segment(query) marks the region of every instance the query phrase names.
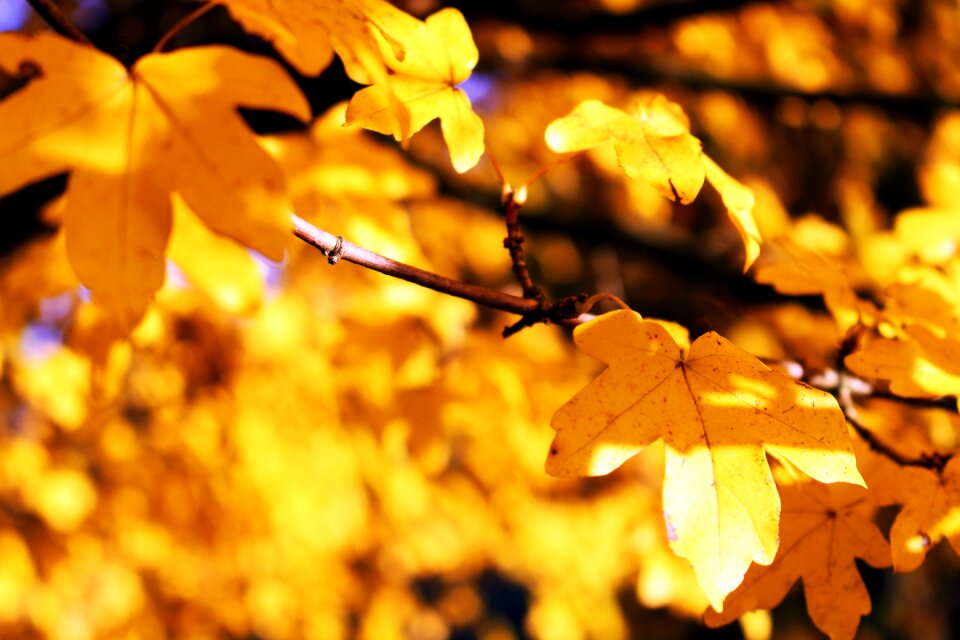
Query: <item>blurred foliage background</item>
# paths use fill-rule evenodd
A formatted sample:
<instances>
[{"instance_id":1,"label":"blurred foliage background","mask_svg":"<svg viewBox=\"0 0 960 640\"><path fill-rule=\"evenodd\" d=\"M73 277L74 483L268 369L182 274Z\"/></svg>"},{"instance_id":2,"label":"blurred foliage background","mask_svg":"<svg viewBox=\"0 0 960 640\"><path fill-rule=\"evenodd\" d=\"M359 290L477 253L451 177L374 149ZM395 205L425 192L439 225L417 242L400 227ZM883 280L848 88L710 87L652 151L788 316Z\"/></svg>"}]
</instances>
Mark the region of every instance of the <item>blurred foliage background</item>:
<instances>
[{"instance_id":1,"label":"blurred foliage background","mask_svg":"<svg viewBox=\"0 0 960 640\"><path fill-rule=\"evenodd\" d=\"M661 461L655 446L609 477L572 482L544 474L551 413L597 372L597 364L571 351L567 329L537 326L505 341L498 334L512 318L344 264L331 269L314 249L293 245L284 264L273 264L213 236L179 205L166 287L129 342L115 341L64 260L58 224L63 175L0 198L0 636L12 638L415 638L419 639L816 637L798 589L775 613L711 632L698 623L705 604L688 566L668 551L659 504ZM542 140L545 126L588 97L623 106L646 92L659 91L683 106L708 154L757 192L757 218L765 238L808 233L824 251L841 256L856 252L873 278L884 271L883 241L897 212L913 207L960 208L960 12L954 0L800 0L768 1L527 0L509 3L459 2L480 49L480 66L464 87L487 126L487 146L513 182L548 167L521 213L535 277L553 296L600 291L618 294L643 314L680 322L696 331L719 330L755 354L821 364L840 336L816 298L788 302L740 272L739 241L715 193L683 207L622 176L611 149L559 163ZM244 114L286 171L301 216L368 249L457 278L515 292L499 211L500 184L488 160L462 177L453 172L434 123L403 151L384 138L342 127L343 102L357 89L336 64L317 78L297 77L318 119L308 128L267 113ZM861 626L861 637L950 638L960 629L958 559L942 545L918 571L898 576L863 567L875 608ZM97 45L130 63L145 52L196 3L82 0L62 4ZM275 57L268 43L246 34L218 8L184 30L170 46L220 42ZM0 30L44 29L21 0L0 0ZM421 18L441 6L430 0L397 4ZM18 78L0 76L0 95L15 91Z\"/></svg>"}]
</instances>

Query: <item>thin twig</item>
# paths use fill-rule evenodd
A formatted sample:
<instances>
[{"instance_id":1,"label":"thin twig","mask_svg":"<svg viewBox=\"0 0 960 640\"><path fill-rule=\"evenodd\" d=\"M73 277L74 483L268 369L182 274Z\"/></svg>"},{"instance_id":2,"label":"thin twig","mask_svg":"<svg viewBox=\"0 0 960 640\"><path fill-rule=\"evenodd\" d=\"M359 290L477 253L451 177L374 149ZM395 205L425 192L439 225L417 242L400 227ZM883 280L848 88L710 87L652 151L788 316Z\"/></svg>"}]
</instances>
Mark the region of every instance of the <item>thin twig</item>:
<instances>
[{"instance_id":1,"label":"thin twig","mask_svg":"<svg viewBox=\"0 0 960 640\"><path fill-rule=\"evenodd\" d=\"M560 165L583 155L584 151L576 151L578 152L567 153L560 156L556 159L548 164L541 167L527 178L522 184L522 188L528 188L532 185L552 169Z\"/></svg>"},{"instance_id":2,"label":"thin twig","mask_svg":"<svg viewBox=\"0 0 960 640\"><path fill-rule=\"evenodd\" d=\"M855 351L859 342L859 332L851 331L840 344L836 358L836 368L838 372L834 394L847 421L872 450L886 457L901 466L915 466L933 470L938 473L942 471L951 456L933 455L923 455L919 458L909 458L885 443L873 433L874 432L860 421L857 405L854 399L855 391L864 384L861 379L846 372L845 365L846 357ZM872 396L874 389L867 386Z\"/></svg>"},{"instance_id":3,"label":"thin twig","mask_svg":"<svg viewBox=\"0 0 960 640\"><path fill-rule=\"evenodd\" d=\"M161 53L171 39L199 18L217 6L215 3L211 2L203 5L181 18L171 29L167 31L154 47L152 53Z\"/></svg>"},{"instance_id":4,"label":"thin twig","mask_svg":"<svg viewBox=\"0 0 960 640\"><path fill-rule=\"evenodd\" d=\"M475 303L523 316L518 322L504 329L504 337L509 337L524 327L543 322L568 325L575 325L593 319L590 314L580 314L580 306L587 299L587 295L573 296L552 302L542 298L538 300L511 295L484 287L465 283L420 269L385 257L357 246L339 237L320 229L293 214L292 218L294 235L323 252L332 265L342 260L443 293L471 301Z\"/></svg>"},{"instance_id":5,"label":"thin twig","mask_svg":"<svg viewBox=\"0 0 960 640\"><path fill-rule=\"evenodd\" d=\"M942 471L946 464L952 456L935 454L931 456L924 455L916 459L905 456L881 440L865 425L859 419L857 408L849 393L844 393L844 388L841 384L840 392L836 396L847 421L872 450L886 457L901 466L911 466L929 469L938 473Z\"/></svg>"},{"instance_id":6,"label":"thin twig","mask_svg":"<svg viewBox=\"0 0 960 640\"><path fill-rule=\"evenodd\" d=\"M504 293L484 287L465 283L398 262L357 246L317 227L296 216L292 216L294 227L293 231L296 236L322 251L333 259L334 254L345 261L443 293L468 300L489 307L521 315L538 309L540 305L538 301Z\"/></svg>"},{"instance_id":7,"label":"thin twig","mask_svg":"<svg viewBox=\"0 0 960 640\"><path fill-rule=\"evenodd\" d=\"M33 9L55 32L79 43L85 44L89 46L93 46L93 44L60 9L53 0L26 0Z\"/></svg>"},{"instance_id":8,"label":"thin twig","mask_svg":"<svg viewBox=\"0 0 960 640\"><path fill-rule=\"evenodd\" d=\"M522 187L515 191L508 185L504 185L503 203L504 217L507 230L507 235L502 244L509 251L514 272L523 290L523 297L539 301L544 299L544 295L540 289L533 281L526 261L524 247L525 238L519 226L518 217L519 210L526 200L526 188Z\"/></svg>"}]
</instances>

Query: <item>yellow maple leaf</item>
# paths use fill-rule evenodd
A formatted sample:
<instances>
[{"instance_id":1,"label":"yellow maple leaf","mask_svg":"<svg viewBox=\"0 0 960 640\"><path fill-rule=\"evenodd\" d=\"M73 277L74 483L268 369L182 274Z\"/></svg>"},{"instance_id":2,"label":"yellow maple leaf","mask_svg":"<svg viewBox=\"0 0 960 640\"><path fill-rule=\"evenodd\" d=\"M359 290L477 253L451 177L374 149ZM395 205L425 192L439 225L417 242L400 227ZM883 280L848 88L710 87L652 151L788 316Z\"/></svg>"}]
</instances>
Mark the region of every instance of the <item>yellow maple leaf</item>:
<instances>
[{"instance_id":1,"label":"yellow maple leaf","mask_svg":"<svg viewBox=\"0 0 960 640\"><path fill-rule=\"evenodd\" d=\"M850 370L862 377L889 381L891 392L906 397L932 397L944 395L960 395L960 340L949 337L941 338L922 325L912 325L904 328L902 339L890 339L882 338L873 340L846 357L845 363Z\"/></svg>"},{"instance_id":2,"label":"yellow maple leaf","mask_svg":"<svg viewBox=\"0 0 960 640\"><path fill-rule=\"evenodd\" d=\"M745 254L744 271L748 269L759 256L761 243L761 235L753 214L755 202L755 196L752 190L730 176L710 158L704 154L703 159L707 179L719 193L730 218L742 240Z\"/></svg>"},{"instance_id":3,"label":"yellow maple leaf","mask_svg":"<svg viewBox=\"0 0 960 640\"><path fill-rule=\"evenodd\" d=\"M731 221L740 235L745 247L744 271L752 264L758 255L761 239L753 214L755 199L751 190L728 175L712 160L703 153L700 141L690 133L688 120L680 107L660 94L645 103L635 103L629 113L607 105L598 100L583 101L568 115L553 121L546 129L545 138L548 146L555 152L575 152L593 148L608 141L612 141L621 167L629 177L649 183L667 198L686 204L692 202L700 191L705 180L710 181L720 194Z\"/></svg>"},{"instance_id":4,"label":"yellow maple leaf","mask_svg":"<svg viewBox=\"0 0 960 640\"><path fill-rule=\"evenodd\" d=\"M779 499L764 452L788 461L821 482L864 483L857 471L843 416L831 395L794 382L712 332L698 338L685 354L661 324L644 320L633 311L612 312L575 329L574 337L579 348L609 364L609 368L556 412L551 425L557 430L546 466L549 473L561 476L604 475L661 437L665 442L664 517L673 550L690 561L710 602L719 610L724 597L738 586L751 561L769 565L778 547Z\"/></svg>"},{"instance_id":5,"label":"yellow maple leaf","mask_svg":"<svg viewBox=\"0 0 960 640\"><path fill-rule=\"evenodd\" d=\"M569 115L553 121L546 129L545 138L548 145L555 152L573 152L589 149L609 141L613 142L621 166L629 177L650 183L665 197L685 204L693 201L703 185L705 174L700 141L690 134L688 122L679 107L659 94L645 104L634 104L630 113L609 106L598 100L588 100L580 103Z\"/></svg>"},{"instance_id":6,"label":"yellow maple leaf","mask_svg":"<svg viewBox=\"0 0 960 640\"><path fill-rule=\"evenodd\" d=\"M423 23L408 26L396 35L403 44L405 54L401 59L384 46L384 55L392 72L388 83L377 83L356 93L349 104L346 116L347 124L354 124L382 133L392 135L401 142L434 119L439 118L444 139L448 147L454 168L461 173L475 166L484 152L484 129L482 120L474 113L466 93L456 86L469 77L478 60L478 53L468 26L461 13L448 7L434 14ZM405 122L397 119L390 109L391 93L406 107L409 119Z\"/></svg>"},{"instance_id":7,"label":"yellow maple leaf","mask_svg":"<svg viewBox=\"0 0 960 640\"><path fill-rule=\"evenodd\" d=\"M834 640L853 639L861 616L871 612L871 601L853 559L859 558L876 568L890 566L890 547L872 520L874 509L866 500L865 490L847 485L824 486L807 481L779 487L783 503L780 551L772 565L751 567L741 586L726 599L722 613L709 609L705 615L707 625L713 627L729 623L747 611L772 608L779 604L794 583L802 578L809 613L815 625Z\"/></svg>"},{"instance_id":8,"label":"yellow maple leaf","mask_svg":"<svg viewBox=\"0 0 960 640\"><path fill-rule=\"evenodd\" d=\"M902 465L885 456L874 453L865 443L858 443L858 454L865 459L864 474L870 482L870 497L877 505L903 505L890 530L890 542L894 570L900 572L913 571L922 564L929 550L945 537L956 552L960 552L960 458L952 458L942 469L930 468L917 465Z\"/></svg>"},{"instance_id":9,"label":"yellow maple leaf","mask_svg":"<svg viewBox=\"0 0 960 640\"><path fill-rule=\"evenodd\" d=\"M822 295L825 304L842 333L859 324L872 323L876 315L876 309L869 303L859 299L848 277L843 262L834 256L825 256L818 252L785 240L778 239L767 245L774 250L764 253L755 272L755 280L759 283L772 285L778 292L789 295Z\"/></svg>"},{"instance_id":10,"label":"yellow maple leaf","mask_svg":"<svg viewBox=\"0 0 960 640\"><path fill-rule=\"evenodd\" d=\"M297 70L306 75L317 75L328 66L335 51L343 61L347 74L355 81L366 84L383 80L387 73L377 37L380 33L403 55L403 48L390 33L398 27L420 22L384 0L354 0L347 2L340 0L213 0L227 8L242 25L272 42L278 50Z\"/></svg>"},{"instance_id":11,"label":"yellow maple leaf","mask_svg":"<svg viewBox=\"0 0 960 640\"><path fill-rule=\"evenodd\" d=\"M236 110L238 106L279 110L307 120L310 110L303 96L278 64L225 47L212 46L144 56L130 70L102 52L50 35L1 34L0 39L0 68L13 69L28 62L42 69L41 76L0 104L0 160L5 168L0 177L0 194L61 171L71 170L64 221L67 252L74 270L98 301L130 326L139 318L165 276L164 256L171 225L170 192L177 191L209 228L279 260L287 234L289 206L280 169L258 145Z\"/></svg>"}]
</instances>

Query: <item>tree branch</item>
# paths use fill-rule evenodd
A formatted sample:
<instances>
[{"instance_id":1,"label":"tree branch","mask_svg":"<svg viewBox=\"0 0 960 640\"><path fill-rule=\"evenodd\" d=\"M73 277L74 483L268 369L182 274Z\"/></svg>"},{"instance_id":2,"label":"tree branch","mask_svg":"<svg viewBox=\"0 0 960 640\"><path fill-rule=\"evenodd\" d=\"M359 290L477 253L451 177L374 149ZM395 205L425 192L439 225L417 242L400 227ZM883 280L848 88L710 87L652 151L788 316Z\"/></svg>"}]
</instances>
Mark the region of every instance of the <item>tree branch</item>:
<instances>
[{"instance_id":1,"label":"tree branch","mask_svg":"<svg viewBox=\"0 0 960 640\"><path fill-rule=\"evenodd\" d=\"M525 257L524 245L525 239L519 226L518 213L526 198L526 188L522 187L518 192L508 187L504 192L503 201L504 217L508 235L503 242L504 247L508 249L510 254L514 272L522 288L524 298L536 300L542 300L544 296L540 288L533 282Z\"/></svg>"},{"instance_id":2,"label":"tree branch","mask_svg":"<svg viewBox=\"0 0 960 640\"><path fill-rule=\"evenodd\" d=\"M943 408L957 410L956 400L948 398L945 404L941 398L924 399L906 398L882 392L873 388L864 381L846 370L841 357L838 360L840 369L830 369L817 373L808 372L800 362L784 360L759 359L769 366L778 366L795 380L829 393L835 397L846 420L849 424L874 452L887 458L901 466L915 466L941 472L952 456L935 453L922 455L916 458L905 456L893 447L884 442L866 425L860 421L858 408L854 396L877 398L883 398L919 408ZM841 345L840 354L845 355L852 347L854 341L848 340Z\"/></svg>"},{"instance_id":3,"label":"tree branch","mask_svg":"<svg viewBox=\"0 0 960 640\"><path fill-rule=\"evenodd\" d=\"M940 473L952 456L935 454L931 455L924 454L919 459L908 458L878 438L867 426L860 422L856 405L848 388L845 384L841 384L836 396L847 421L872 450L886 457L901 466L912 466L926 468Z\"/></svg>"},{"instance_id":4,"label":"tree branch","mask_svg":"<svg viewBox=\"0 0 960 640\"><path fill-rule=\"evenodd\" d=\"M89 46L93 46L93 44L72 22L60 9L53 0L26 0L33 9L55 32L79 43L85 44Z\"/></svg>"},{"instance_id":5,"label":"tree branch","mask_svg":"<svg viewBox=\"0 0 960 640\"><path fill-rule=\"evenodd\" d=\"M293 234L324 253L332 266L342 260L449 295L461 298L488 307L523 316L518 322L504 329L504 337L509 337L523 328L542 322L558 324L578 324L593 318L588 314L580 314L581 305L588 299L586 295L572 296L553 302L547 300L542 296L538 299L521 297L466 283L442 276L393 260L357 246L339 237L319 228L292 214Z\"/></svg>"},{"instance_id":6,"label":"tree branch","mask_svg":"<svg viewBox=\"0 0 960 640\"><path fill-rule=\"evenodd\" d=\"M333 265L341 259L387 275L400 279L443 293L471 301L481 305L521 315L537 310L541 306L539 301L503 293L484 287L465 283L398 262L357 246L315 226L296 216L291 216L294 224L293 234L323 252Z\"/></svg>"}]
</instances>

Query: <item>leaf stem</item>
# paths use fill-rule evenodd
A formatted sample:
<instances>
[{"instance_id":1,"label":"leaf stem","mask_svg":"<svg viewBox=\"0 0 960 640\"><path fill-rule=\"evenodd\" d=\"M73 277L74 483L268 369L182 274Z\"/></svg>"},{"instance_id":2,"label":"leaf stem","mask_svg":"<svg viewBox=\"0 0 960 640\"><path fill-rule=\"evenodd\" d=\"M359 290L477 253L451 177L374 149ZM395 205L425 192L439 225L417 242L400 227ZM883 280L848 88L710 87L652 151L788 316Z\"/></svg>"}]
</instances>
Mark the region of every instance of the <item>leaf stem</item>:
<instances>
[{"instance_id":1,"label":"leaf stem","mask_svg":"<svg viewBox=\"0 0 960 640\"><path fill-rule=\"evenodd\" d=\"M152 49L152 53L161 53L169 41L184 29L205 14L217 6L214 2L210 2L204 4L183 17L169 30L165 33Z\"/></svg>"},{"instance_id":2,"label":"leaf stem","mask_svg":"<svg viewBox=\"0 0 960 640\"><path fill-rule=\"evenodd\" d=\"M90 46L94 45L61 10L53 0L26 0L32 8L51 28L55 32L76 42Z\"/></svg>"}]
</instances>

